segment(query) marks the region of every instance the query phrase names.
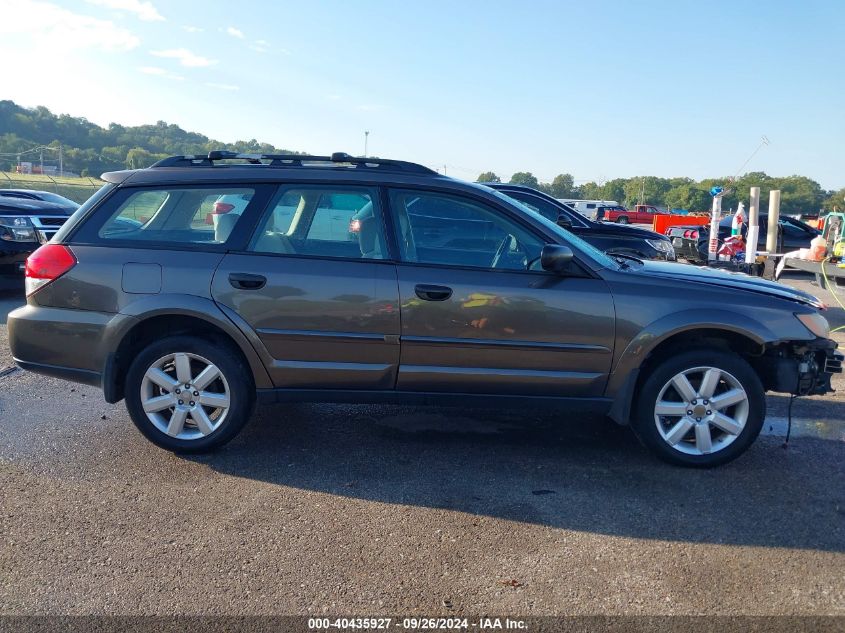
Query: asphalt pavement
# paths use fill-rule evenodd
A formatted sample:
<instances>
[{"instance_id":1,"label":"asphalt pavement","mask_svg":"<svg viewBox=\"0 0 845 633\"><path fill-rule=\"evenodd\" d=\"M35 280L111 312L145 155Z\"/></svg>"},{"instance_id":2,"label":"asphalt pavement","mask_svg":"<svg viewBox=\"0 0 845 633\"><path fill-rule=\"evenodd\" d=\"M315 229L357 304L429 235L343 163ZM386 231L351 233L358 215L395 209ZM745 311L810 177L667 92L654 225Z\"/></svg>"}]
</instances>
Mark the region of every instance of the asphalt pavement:
<instances>
[{"instance_id":1,"label":"asphalt pavement","mask_svg":"<svg viewBox=\"0 0 845 633\"><path fill-rule=\"evenodd\" d=\"M710 471L683 470L654 460L627 430L607 421L574 414L388 406L280 405L263 408L235 441L215 454L197 457L177 456L153 447L134 429L122 405L107 405L98 390L9 369L5 314L20 298L0 300L0 614L559 614L845 614L845 380L837 378L838 394L795 401L796 433L787 450L782 448L786 397L770 396L766 431L747 454L732 464ZM831 322L845 322L845 312L830 310ZM788 283L810 285L800 277Z\"/></svg>"}]
</instances>

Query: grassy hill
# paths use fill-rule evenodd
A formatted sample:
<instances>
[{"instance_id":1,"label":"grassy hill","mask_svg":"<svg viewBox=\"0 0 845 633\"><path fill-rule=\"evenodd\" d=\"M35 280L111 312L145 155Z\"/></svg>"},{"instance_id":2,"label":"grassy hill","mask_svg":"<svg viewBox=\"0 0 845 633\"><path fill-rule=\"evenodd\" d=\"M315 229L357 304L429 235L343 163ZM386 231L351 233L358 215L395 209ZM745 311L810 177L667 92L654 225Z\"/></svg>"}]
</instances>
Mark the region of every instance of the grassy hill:
<instances>
[{"instance_id":1,"label":"grassy hill","mask_svg":"<svg viewBox=\"0 0 845 633\"><path fill-rule=\"evenodd\" d=\"M0 170L13 171L19 155L23 161L40 162L40 146L48 146L54 149L44 152L45 164L56 165L58 147L62 145L64 169L85 176L97 176L104 172L130 168L143 168L166 156L186 154L204 154L217 149L256 153L295 153L255 139L225 143L162 121L150 125L128 126L112 123L106 128L95 124L82 117L74 117L65 114L57 115L45 107L25 108L9 100L0 100Z\"/></svg>"},{"instance_id":2,"label":"grassy hill","mask_svg":"<svg viewBox=\"0 0 845 633\"><path fill-rule=\"evenodd\" d=\"M102 186L103 181L94 178L66 177L62 178L35 174L20 174L12 172L0 172L0 189L23 189L49 191L63 196L79 203L83 202Z\"/></svg>"}]
</instances>

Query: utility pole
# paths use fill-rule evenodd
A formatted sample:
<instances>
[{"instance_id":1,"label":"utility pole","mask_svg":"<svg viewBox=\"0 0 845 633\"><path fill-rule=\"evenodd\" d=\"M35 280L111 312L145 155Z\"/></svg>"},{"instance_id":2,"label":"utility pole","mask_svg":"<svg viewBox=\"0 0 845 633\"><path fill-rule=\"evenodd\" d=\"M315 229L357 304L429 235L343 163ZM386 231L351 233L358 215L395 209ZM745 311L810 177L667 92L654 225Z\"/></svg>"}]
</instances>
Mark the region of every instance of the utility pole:
<instances>
[{"instance_id":1,"label":"utility pole","mask_svg":"<svg viewBox=\"0 0 845 633\"><path fill-rule=\"evenodd\" d=\"M63 146L60 142L59 149L59 176L63 178Z\"/></svg>"},{"instance_id":2,"label":"utility pole","mask_svg":"<svg viewBox=\"0 0 845 633\"><path fill-rule=\"evenodd\" d=\"M443 170L443 175L445 176L447 172L447 167L444 163Z\"/></svg>"},{"instance_id":3,"label":"utility pole","mask_svg":"<svg viewBox=\"0 0 845 633\"><path fill-rule=\"evenodd\" d=\"M365 138L364 143L364 158L366 158L368 154L368 137L370 132L366 129L364 133Z\"/></svg>"}]
</instances>

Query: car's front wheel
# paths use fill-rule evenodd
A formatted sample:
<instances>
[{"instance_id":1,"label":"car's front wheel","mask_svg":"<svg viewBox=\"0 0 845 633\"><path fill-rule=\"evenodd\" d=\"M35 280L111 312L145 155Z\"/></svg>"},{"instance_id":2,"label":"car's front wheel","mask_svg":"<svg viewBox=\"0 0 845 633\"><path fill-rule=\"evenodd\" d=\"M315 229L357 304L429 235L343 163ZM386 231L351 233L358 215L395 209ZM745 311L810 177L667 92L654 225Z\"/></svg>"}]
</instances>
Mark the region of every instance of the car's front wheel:
<instances>
[{"instance_id":1,"label":"car's front wheel","mask_svg":"<svg viewBox=\"0 0 845 633\"><path fill-rule=\"evenodd\" d=\"M753 442L761 430L765 415L765 393L758 375L742 357L729 352L699 349L679 354L661 362L646 376L639 393L635 409L634 428L643 443L665 461L684 466L710 467L726 463L741 455Z\"/></svg>"},{"instance_id":2,"label":"car's front wheel","mask_svg":"<svg viewBox=\"0 0 845 633\"><path fill-rule=\"evenodd\" d=\"M179 452L203 452L219 447L232 439L241 429L251 416L255 393L249 368L237 352L229 347L191 336L173 336L154 343L140 352L131 364L126 376L125 391L127 408L134 423L148 439L162 448Z\"/></svg>"}]
</instances>

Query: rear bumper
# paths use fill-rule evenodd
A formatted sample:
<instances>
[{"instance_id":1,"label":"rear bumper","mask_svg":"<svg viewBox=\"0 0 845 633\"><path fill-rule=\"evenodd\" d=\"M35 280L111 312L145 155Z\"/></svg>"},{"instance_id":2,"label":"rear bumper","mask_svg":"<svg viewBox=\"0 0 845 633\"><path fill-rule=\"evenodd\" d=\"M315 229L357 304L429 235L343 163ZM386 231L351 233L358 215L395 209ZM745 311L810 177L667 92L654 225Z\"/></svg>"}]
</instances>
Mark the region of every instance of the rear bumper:
<instances>
[{"instance_id":1,"label":"rear bumper","mask_svg":"<svg viewBox=\"0 0 845 633\"><path fill-rule=\"evenodd\" d=\"M701 255L697 247L697 241L680 237L673 237L672 240L677 257L696 262L701 261Z\"/></svg>"},{"instance_id":2,"label":"rear bumper","mask_svg":"<svg viewBox=\"0 0 845 633\"><path fill-rule=\"evenodd\" d=\"M9 313L7 322L10 348L15 363L23 369L50 376L100 387L103 373L109 357L108 343L109 339L108 332L117 319L127 318L120 315L89 311L51 308L34 305L25 305Z\"/></svg>"},{"instance_id":3,"label":"rear bumper","mask_svg":"<svg viewBox=\"0 0 845 633\"><path fill-rule=\"evenodd\" d=\"M14 358L15 364L24 370L74 382L85 384L97 387L101 387L102 383L102 375L98 372L82 369L29 362Z\"/></svg>"}]
</instances>

